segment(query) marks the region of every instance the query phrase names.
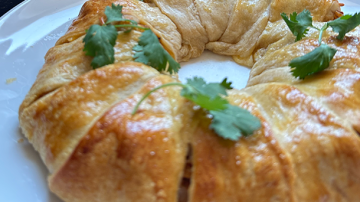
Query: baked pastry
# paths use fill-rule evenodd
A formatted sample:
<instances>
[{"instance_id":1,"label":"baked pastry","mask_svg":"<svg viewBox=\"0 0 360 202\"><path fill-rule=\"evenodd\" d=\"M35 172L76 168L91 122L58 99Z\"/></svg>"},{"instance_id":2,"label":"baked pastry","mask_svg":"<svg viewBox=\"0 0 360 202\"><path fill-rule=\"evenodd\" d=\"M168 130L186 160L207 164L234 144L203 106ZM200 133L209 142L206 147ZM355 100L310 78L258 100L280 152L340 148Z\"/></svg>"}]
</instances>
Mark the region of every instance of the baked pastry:
<instances>
[{"instance_id":1,"label":"baked pastry","mask_svg":"<svg viewBox=\"0 0 360 202\"><path fill-rule=\"evenodd\" d=\"M339 50L328 70L301 81L289 76L288 64L291 59L312 50L316 44L315 34L310 32L304 40L294 43L294 38L287 32L277 35L274 27L285 27L277 14L309 9L316 21L326 21L338 16L340 5L337 1L278 0L274 1L224 1L221 5L216 1L166 1L156 0L146 3L135 0L91 0L85 3L79 15L67 32L45 56L45 64L40 71L36 81L19 109L20 126L23 132L39 153L50 173L49 180L50 189L65 201L250 201L360 201L360 195L360 139L357 133L360 129L360 118L359 27L351 32L342 43L338 41L330 30L325 33L326 43ZM193 110L193 104L180 96L179 87L167 87L155 92L148 97L134 116L130 115L133 107L145 93L159 85L177 80L148 66L132 61L132 49L142 32L136 30L126 33L120 29L115 48L115 63L95 70L90 67L91 58L84 55L82 39L88 26L100 22L104 8L112 3L121 4L126 18L136 20L140 25L151 28L167 51L178 61L183 61L200 55L205 48L221 54L235 55L238 61L248 61L250 66L256 60L247 88L240 90L229 90L227 98L231 104L245 108L260 119L262 127L252 135L235 142L218 137L209 127L211 121L202 110Z\"/></svg>"}]
</instances>

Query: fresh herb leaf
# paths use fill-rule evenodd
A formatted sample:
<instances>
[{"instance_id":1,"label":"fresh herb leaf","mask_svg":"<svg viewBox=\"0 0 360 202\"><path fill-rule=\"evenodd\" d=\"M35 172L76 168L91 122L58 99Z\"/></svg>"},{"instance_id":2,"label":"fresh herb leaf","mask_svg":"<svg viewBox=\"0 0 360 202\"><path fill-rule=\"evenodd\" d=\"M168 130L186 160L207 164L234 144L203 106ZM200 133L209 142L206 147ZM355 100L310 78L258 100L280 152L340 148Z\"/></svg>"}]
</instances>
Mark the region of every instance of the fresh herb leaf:
<instances>
[{"instance_id":1,"label":"fresh herb leaf","mask_svg":"<svg viewBox=\"0 0 360 202\"><path fill-rule=\"evenodd\" d=\"M107 19L106 24L118 21L122 21L127 20L123 18L122 11L123 6L119 5L112 4L112 7L107 6L105 9L105 14L107 17Z\"/></svg>"},{"instance_id":2,"label":"fresh herb leaf","mask_svg":"<svg viewBox=\"0 0 360 202\"><path fill-rule=\"evenodd\" d=\"M164 50L155 34L150 29L138 26L136 21L123 18L122 10L123 6L112 4L111 8L108 5L105 9L105 13L107 20L105 24L101 26L99 25L92 25L87 31L83 41L85 43L83 51L88 55L94 57L91 64L94 69L114 62L114 48L117 37L117 28L121 27L124 28L131 28L124 32L130 32L133 28L137 28L145 30L142 34L138 43L139 44L132 49L136 51L134 57L135 61L140 62L153 67L159 71L164 71L166 70L171 73L175 73L179 71L180 65ZM115 22L127 22L131 24L111 24Z\"/></svg>"},{"instance_id":3,"label":"fresh herb leaf","mask_svg":"<svg viewBox=\"0 0 360 202\"><path fill-rule=\"evenodd\" d=\"M312 22L312 18L311 13L307 10L305 8L305 10L298 14L295 12L291 14L290 15L290 20L288 17L285 13L281 13L281 16L284 20L293 34L296 36L296 41L298 41L302 39L305 36L309 29L307 28L309 27L313 27Z\"/></svg>"},{"instance_id":4,"label":"fresh herb leaf","mask_svg":"<svg viewBox=\"0 0 360 202\"><path fill-rule=\"evenodd\" d=\"M345 34L352 30L360 24L360 13L357 13L353 15L345 15L333 21L327 23L328 25L332 27L333 31L338 33L337 39L342 40L344 39Z\"/></svg>"},{"instance_id":5,"label":"fresh herb leaf","mask_svg":"<svg viewBox=\"0 0 360 202\"><path fill-rule=\"evenodd\" d=\"M225 78L221 83L220 85L227 89L234 89L231 87L232 83L233 82L227 82L227 78Z\"/></svg>"},{"instance_id":6,"label":"fresh herb leaf","mask_svg":"<svg viewBox=\"0 0 360 202\"><path fill-rule=\"evenodd\" d=\"M307 31L305 30L309 27L319 30L319 46L315 49L307 54L298 58L293 59L288 65L293 68L291 71L293 76L297 78L303 79L307 76L314 74L323 70L327 68L337 51L337 50L332 48L327 45L322 43L322 39L323 33L329 26L332 27L333 31L338 33L337 39L342 40L346 34L360 24L360 14L358 13L351 15L346 15L333 21L326 23L320 30L312 25L312 20L310 12L307 10L302 11L298 16L295 11L290 17L290 21L287 17L283 12L281 15L294 35L297 37L296 41L300 40Z\"/></svg>"},{"instance_id":7,"label":"fresh herb leaf","mask_svg":"<svg viewBox=\"0 0 360 202\"><path fill-rule=\"evenodd\" d=\"M307 76L321 71L325 69L329 66L330 62L334 56L337 51L337 50L332 48L325 44L321 44L320 46L316 48L312 51L307 54L297 58L293 59L289 64L293 69L291 71L293 75L294 76L303 79Z\"/></svg>"},{"instance_id":8,"label":"fresh herb leaf","mask_svg":"<svg viewBox=\"0 0 360 202\"><path fill-rule=\"evenodd\" d=\"M142 34L138 43L133 49L136 52L134 56L136 62L140 62L153 67L159 71L163 71L167 70L170 74L177 73L180 68L180 66L161 45L156 35L150 30L145 30Z\"/></svg>"},{"instance_id":9,"label":"fresh herb leaf","mask_svg":"<svg viewBox=\"0 0 360 202\"><path fill-rule=\"evenodd\" d=\"M242 136L248 136L254 133L253 132L261 127L261 123L258 118L254 116L248 111L239 107L228 104L225 110L217 111L210 111L210 114L213 115L213 120L210 126L217 134L226 139L229 139L234 141L238 140Z\"/></svg>"},{"instance_id":10,"label":"fresh herb leaf","mask_svg":"<svg viewBox=\"0 0 360 202\"><path fill-rule=\"evenodd\" d=\"M123 18L122 10L123 6L119 5L112 4L112 7L107 6L105 10L105 14L107 17L106 25L107 24L114 22L119 22L124 21L129 22L133 25L137 25L137 23L136 21Z\"/></svg>"},{"instance_id":11,"label":"fresh herb leaf","mask_svg":"<svg viewBox=\"0 0 360 202\"><path fill-rule=\"evenodd\" d=\"M107 6L105 10L105 14L107 17L107 21L103 26L97 25L92 25L87 31L83 41L85 43L83 51L84 51L86 55L94 57L91 63L91 65L94 69L110 64L114 63L115 58L114 57L115 52L113 47L115 46L118 33L116 27L110 23L117 21L130 21L122 18L122 6L118 5L112 4L112 7Z\"/></svg>"},{"instance_id":12,"label":"fresh herb leaf","mask_svg":"<svg viewBox=\"0 0 360 202\"><path fill-rule=\"evenodd\" d=\"M196 77L195 78L187 80L187 83L182 90L181 93L182 96L194 102L194 103L207 110L221 110L226 108L226 104L228 104L227 100L219 96L222 95L227 95L226 90L220 83L211 83L207 84L202 78Z\"/></svg>"},{"instance_id":13,"label":"fresh herb leaf","mask_svg":"<svg viewBox=\"0 0 360 202\"><path fill-rule=\"evenodd\" d=\"M207 95L203 94L195 94L189 95L181 93L181 95L194 103L204 109L209 110L222 110L226 109L228 102L227 100L222 98L219 96L213 97L215 98L211 98Z\"/></svg>"},{"instance_id":14,"label":"fresh herb leaf","mask_svg":"<svg viewBox=\"0 0 360 202\"><path fill-rule=\"evenodd\" d=\"M87 31L86 35L83 40L85 44L84 47L85 55L94 57L91 64L94 69L114 62L114 50L113 48L116 42L117 32L116 28L112 25L101 26L99 25L92 25L88 31Z\"/></svg>"},{"instance_id":15,"label":"fresh herb leaf","mask_svg":"<svg viewBox=\"0 0 360 202\"><path fill-rule=\"evenodd\" d=\"M226 89L221 83L206 83L203 78L195 77L192 79L187 79L187 84L193 88L196 89L196 93L198 92L202 94L207 95L211 98L213 98L220 95L227 95L226 91L227 87Z\"/></svg>"},{"instance_id":16,"label":"fresh herb leaf","mask_svg":"<svg viewBox=\"0 0 360 202\"><path fill-rule=\"evenodd\" d=\"M144 95L134 108L132 114L135 114L142 101L153 92L161 88L169 86L180 86L184 89L181 90L181 95L207 111L213 116L213 120L210 126L217 134L225 139L238 140L242 135L247 136L253 133L253 132L261 127L261 123L259 119L246 110L229 104L229 102L221 95L227 95L226 90L230 88L230 84L225 79L220 83L207 83L201 78L196 77L192 79L188 79L186 84L178 83L169 83L156 87Z\"/></svg>"}]
</instances>

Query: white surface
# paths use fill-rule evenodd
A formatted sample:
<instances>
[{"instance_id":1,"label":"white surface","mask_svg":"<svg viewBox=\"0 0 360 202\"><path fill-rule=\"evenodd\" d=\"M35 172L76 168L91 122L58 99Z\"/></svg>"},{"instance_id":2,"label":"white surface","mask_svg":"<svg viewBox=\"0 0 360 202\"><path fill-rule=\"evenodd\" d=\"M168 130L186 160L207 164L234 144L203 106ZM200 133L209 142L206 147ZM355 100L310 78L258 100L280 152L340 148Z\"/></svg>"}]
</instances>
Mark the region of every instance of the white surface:
<instances>
[{"instance_id":1,"label":"white surface","mask_svg":"<svg viewBox=\"0 0 360 202\"><path fill-rule=\"evenodd\" d=\"M52 47L58 38L64 34L71 22L77 15L84 0L27 0L3 16L0 20L0 130L1 137L0 146L0 202L61 202L58 198L48 191L46 180L47 176L47 170L30 144L26 141L18 143L19 138L23 138L18 127L18 108L34 81L38 72L44 63L44 56L48 49ZM203 77L208 81L220 81L225 77L234 82L234 87L239 88L244 87L247 81L249 70L234 63L230 57L216 55L206 51L200 58L182 64L183 67L179 74L182 81L197 75ZM342 0L346 5L343 10L347 13L352 13L360 10L360 3L356 0ZM6 84L6 80L10 78L17 78L12 84Z\"/></svg>"}]
</instances>

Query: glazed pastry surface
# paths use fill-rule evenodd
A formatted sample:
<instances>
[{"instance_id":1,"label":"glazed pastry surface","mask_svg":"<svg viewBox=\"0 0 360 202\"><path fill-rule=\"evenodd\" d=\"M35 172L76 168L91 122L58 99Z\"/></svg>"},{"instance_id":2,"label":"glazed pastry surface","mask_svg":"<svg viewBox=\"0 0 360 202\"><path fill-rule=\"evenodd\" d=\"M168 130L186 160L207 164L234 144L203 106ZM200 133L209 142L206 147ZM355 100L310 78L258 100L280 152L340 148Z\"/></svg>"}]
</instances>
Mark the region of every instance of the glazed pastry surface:
<instances>
[{"instance_id":1,"label":"glazed pastry surface","mask_svg":"<svg viewBox=\"0 0 360 202\"><path fill-rule=\"evenodd\" d=\"M329 29L324 33L323 41L338 50L328 69L303 80L298 80L291 75L288 64L294 58L306 54L318 46L317 32L310 31L303 40L297 42L280 17L281 12L291 13L309 9L318 28L325 22L340 16L340 3L330 0L255 0L192 1L186 0L155 0L142 2L137 0L91 0L86 2L67 32L45 56L45 63L31 89L19 109L19 118L22 131L39 153L50 173L48 180L50 189L62 199L71 202L110 201L162 202L242 201L301 202L305 201L352 202L360 201L360 82L360 32L359 27L347 34L343 41L336 40L336 34ZM181 96L179 87L167 87L153 93L142 103L136 115L131 115L133 108L145 93L158 86L171 82L178 82L176 76L165 75L146 65L133 61L133 48L139 41L141 30L134 29L129 34L119 29L115 47L115 63L95 70L90 65L92 58L84 54L82 41L86 31L92 24L100 24L105 17L103 9L113 3L123 5L124 18L136 20L139 25L150 28L158 37L164 48L178 61L185 61L199 56L206 48L220 54L231 55L238 63L253 66L246 89L229 90L227 98L231 104L244 108L260 119L262 127L251 136L235 141L226 140L218 136L209 127L211 121L203 110L197 110L192 103Z\"/></svg>"}]
</instances>

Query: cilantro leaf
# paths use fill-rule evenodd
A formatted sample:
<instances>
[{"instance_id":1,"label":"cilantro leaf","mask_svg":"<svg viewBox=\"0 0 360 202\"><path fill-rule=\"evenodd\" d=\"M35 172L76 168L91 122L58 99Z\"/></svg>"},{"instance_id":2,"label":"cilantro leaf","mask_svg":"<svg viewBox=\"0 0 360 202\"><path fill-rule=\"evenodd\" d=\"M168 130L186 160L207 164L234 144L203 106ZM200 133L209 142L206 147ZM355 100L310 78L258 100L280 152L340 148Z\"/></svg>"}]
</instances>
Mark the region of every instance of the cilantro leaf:
<instances>
[{"instance_id":1,"label":"cilantro leaf","mask_svg":"<svg viewBox=\"0 0 360 202\"><path fill-rule=\"evenodd\" d=\"M112 4L112 7L107 6L105 9L105 15L107 16L107 20L106 22L107 24L113 22L119 21L123 21L124 20L122 16L122 10L123 6L119 5Z\"/></svg>"},{"instance_id":2,"label":"cilantro leaf","mask_svg":"<svg viewBox=\"0 0 360 202\"><path fill-rule=\"evenodd\" d=\"M229 89L231 83L227 83L225 78L221 83L207 83L201 78L196 77L188 80L186 84L178 83L167 83L153 89L146 93L136 105L131 113L134 115L143 101L153 92L159 89L170 86L180 86L183 88L180 92L182 96L198 105L209 112L213 116L213 120L209 128L216 130L215 131L218 135L226 139L237 140L242 136L247 136L251 134L256 130L262 126L259 119L246 110L229 104L229 102L219 95L226 95L226 89Z\"/></svg>"},{"instance_id":3,"label":"cilantro leaf","mask_svg":"<svg viewBox=\"0 0 360 202\"><path fill-rule=\"evenodd\" d=\"M291 71L293 76L298 77L301 79L303 79L307 76L321 71L325 69L329 66L330 62L334 56L337 51L337 50L332 48L325 44L321 44L320 46L316 48L312 51L300 57L294 59L288 64L293 68Z\"/></svg>"},{"instance_id":4,"label":"cilantro leaf","mask_svg":"<svg viewBox=\"0 0 360 202\"><path fill-rule=\"evenodd\" d=\"M291 72L294 77L298 78L303 79L307 76L321 71L327 68L336 53L336 49L334 49L325 44L322 44L322 39L323 33L329 26L332 27L333 31L338 33L337 39L343 40L345 34L353 29L360 24L360 12L353 15L346 15L333 21L326 23L320 30L312 25L312 20L310 12L307 10L305 10L298 15L294 12L291 16L290 14L290 21L284 12L281 15L294 35L297 37L296 41L300 40L306 33L308 29L306 28L310 27L314 28L320 31L319 36L319 44L321 45L309 53L303 56L293 59L289 64L292 68Z\"/></svg>"},{"instance_id":5,"label":"cilantro leaf","mask_svg":"<svg viewBox=\"0 0 360 202\"><path fill-rule=\"evenodd\" d=\"M140 62L153 67L159 71L165 71L166 69L172 74L177 73L180 68L180 66L161 45L156 35L149 29L143 32L138 43L133 49L136 52L134 56L136 62ZM168 69L166 68L168 64Z\"/></svg>"},{"instance_id":6,"label":"cilantro leaf","mask_svg":"<svg viewBox=\"0 0 360 202\"><path fill-rule=\"evenodd\" d=\"M300 13L299 14L298 16L296 12L294 12L291 14L290 15L290 20L288 17L285 13L281 13L281 16L284 20L293 34L296 36L296 41L298 41L302 39L305 36L309 29L308 28L309 26L312 27L312 18L311 13L307 10L306 9Z\"/></svg>"},{"instance_id":7,"label":"cilantro leaf","mask_svg":"<svg viewBox=\"0 0 360 202\"><path fill-rule=\"evenodd\" d=\"M213 98L219 95L227 95L226 90L226 88L220 83L209 83L207 84L203 78L195 77L192 79L187 79L187 84L191 86L196 89L199 93L209 95L210 98Z\"/></svg>"},{"instance_id":8,"label":"cilantro leaf","mask_svg":"<svg viewBox=\"0 0 360 202\"><path fill-rule=\"evenodd\" d=\"M92 61L91 65L94 69L114 62L114 50L113 48L116 42L117 36L117 32L116 28L112 25L101 26L99 25L92 25L84 37L83 42L85 43L83 51L85 51L85 55L95 57Z\"/></svg>"},{"instance_id":9,"label":"cilantro leaf","mask_svg":"<svg viewBox=\"0 0 360 202\"><path fill-rule=\"evenodd\" d=\"M227 109L226 108L228 101L219 96L217 96L213 98L211 98L205 94L185 94L182 90L181 94L182 96L198 105L202 108L208 110L213 110L215 111Z\"/></svg>"},{"instance_id":10,"label":"cilantro leaf","mask_svg":"<svg viewBox=\"0 0 360 202\"><path fill-rule=\"evenodd\" d=\"M145 30L142 34L138 43L133 49L135 51L134 58L136 62L140 62L153 67L159 71L164 71L166 70L172 74L178 72L180 66L161 45L157 37L150 29L138 26L136 21L123 18L122 10L123 6L113 4L110 8L108 5L105 9L105 15L107 16L107 20L104 26L96 25L91 26L83 40L85 44L84 47L85 54L94 57L91 64L94 69L114 62L114 51L113 47L115 46L117 35L117 27L130 28L124 32L130 32L133 28L137 28ZM129 24L111 24L114 22L125 22L123 21L131 23Z\"/></svg>"},{"instance_id":11,"label":"cilantro leaf","mask_svg":"<svg viewBox=\"0 0 360 202\"><path fill-rule=\"evenodd\" d=\"M129 22L134 25L137 25L137 23L136 21L123 18L122 10L123 6L119 5L115 5L113 2L112 7L107 6L105 10L105 14L107 17L106 25L107 24L114 22L118 22L123 21Z\"/></svg>"},{"instance_id":12,"label":"cilantro leaf","mask_svg":"<svg viewBox=\"0 0 360 202\"><path fill-rule=\"evenodd\" d=\"M337 39L342 40L344 39L345 34L352 30L360 24L360 13L357 13L353 15L345 15L333 21L327 23L328 25L332 27L333 31L338 33Z\"/></svg>"},{"instance_id":13,"label":"cilantro leaf","mask_svg":"<svg viewBox=\"0 0 360 202\"><path fill-rule=\"evenodd\" d=\"M227 95L226 90L230 88L231 83L227 83L226 77L221 83L207 83L201 78L196 77L188 80L181 92L182 96L192 101L199 106L204 109L208 110L213 117L213 120L210 128L214 129L217 134L225 139L238 140L242 135L246 136L252 134L254 130L258 129L261 125L259 119L253 116L251 113L244 109L229 104L227 100L221 97L220 95Z\"/></svg>"},{"instance_id":14,"label":"cilantro leaf","mask_svg":"<svg viewBox=\"0 0 360 202\"><path fill-rule=\"evenodd\" d=\"M261 123L259 119L253 115L248 111L239 107L227 104L227 108L221 111L210 111L210 114L213 115L213 120L210 126L218 135L226 139L229 139L234 141L238 140L242 136L250 136L253 132L261 127Z\"/></svg>"},{"instance_id":15,"label":"cilantro leaf","mask_svg":"<svg viewBox=\"0 0 360 202\"><path fill-rule=\"evenodd\" d=\"M205 109L210 110L221 110L226 108L226 104L228 104L228 101L220 96L221 95L227 95L226 90L225 86L224 88L220 83L206 83L203 78L195 77L192 79L187 79L187 83L183 88L181 92L181 95L186 98L192 101L196 104Z\"/></svg>"},{"instance_id":16,"label":"cilantro leaf","mask_svg":"<svg viewBox=\"0 0 360 202\"><path fill-rule=\"evenodd\" d=\"M232 83L233 82L227 82L227 78L224 78L224 79L221 83L220 85L224 87L226 89L234 89L231 87Z\"/></svg>"}]
</instances>

